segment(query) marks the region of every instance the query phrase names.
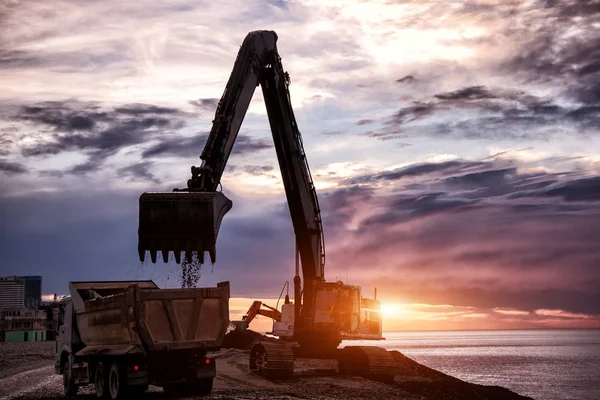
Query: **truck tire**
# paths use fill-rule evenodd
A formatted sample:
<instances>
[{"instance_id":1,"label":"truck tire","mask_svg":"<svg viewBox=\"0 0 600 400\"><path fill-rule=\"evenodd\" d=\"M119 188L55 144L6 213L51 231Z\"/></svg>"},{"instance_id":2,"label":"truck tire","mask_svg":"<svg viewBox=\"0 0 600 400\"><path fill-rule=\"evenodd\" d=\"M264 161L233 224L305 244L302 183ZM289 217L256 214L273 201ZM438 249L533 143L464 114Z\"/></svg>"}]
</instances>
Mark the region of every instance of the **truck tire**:
<instances>
[{"instance_id":1,"label":"truck tire","mask_svg":"<svg viewBox=\"0 0 600 400\"><path fill-rule=\"evenodd\" d=\"M106 373L106 370L103 363L99 362L96 367L94 379L95 390L96 392L96 397L99 399L107 399L108 395L108 385Z\"/></svg>"},{"instance_id":2,"label":"truck tire","mask_svg":"<svg viewBox=\"0 0 600 400\"><path fill-rule=\"evenodd\" d=\"M123 398L125 393L127 392L127 387L125 377L121 372L121 368L117 362L113 362L110 367L108 374L108 392L110 400L117 400Z\"/></svg>"},{"instance_id":3,"label":"truck tire","mask_svg":"<svg viewBox=\"0 0 600 400\"><path fill-rule=\"evenodd\" d=\"M78 387L75 383L73 378L72 369L72 364L68 356L63 366L63 387L64 395L69 399L77 395Z\"/></svg>"}]
</instances>

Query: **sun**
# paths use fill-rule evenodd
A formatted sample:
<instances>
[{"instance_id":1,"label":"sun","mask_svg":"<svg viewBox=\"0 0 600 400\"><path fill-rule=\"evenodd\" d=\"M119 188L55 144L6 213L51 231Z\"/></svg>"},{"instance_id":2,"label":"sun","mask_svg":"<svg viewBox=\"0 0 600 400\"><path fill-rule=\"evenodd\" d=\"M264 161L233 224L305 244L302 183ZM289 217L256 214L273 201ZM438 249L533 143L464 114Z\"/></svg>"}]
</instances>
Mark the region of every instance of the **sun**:
<instances>
[{"instance_id":1,"label":"sun","mask_svg":"<svg viewBox=\"0 0 600 400\"><path fill-rule=\"evenodd\" d=\"M396 303L382 303L381 306L382 315L385 317L397 317L401 316L404 312L405 311L403 305Z\"/></svg>"}]
</instances>

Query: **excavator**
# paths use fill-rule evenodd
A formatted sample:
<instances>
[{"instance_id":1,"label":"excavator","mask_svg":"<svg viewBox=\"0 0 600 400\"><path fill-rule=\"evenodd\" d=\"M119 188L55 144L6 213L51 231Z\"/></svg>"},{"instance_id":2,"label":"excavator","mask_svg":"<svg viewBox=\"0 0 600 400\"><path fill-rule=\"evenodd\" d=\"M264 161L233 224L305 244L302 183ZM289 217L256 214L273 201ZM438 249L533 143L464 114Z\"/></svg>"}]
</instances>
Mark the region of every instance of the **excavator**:
<instances>
[{"instance_id":1,"label":"excavator","mask_svg":"<svg viewBox=\"0 0 600 400\"><path fill-rule=\"evenodd\" d=\"M232 207L232 201L222 193L221 178L256 87L261 86L295 236L296 251L293 290L294 302L287 299L280 312L272 308L273 329L271 333L280 339L255 343L250 352L250 371L267 378L289 377L293 374L294 360L300 357L338 359L339 372L370 377L374 379L393 379L394 361L384 348L373 346L348 346L338 349L342 340L383 340L380 301L361 297L361 287L325 280L325 253L323 229L318 199L307 161L300 132L292 108L289 89L290 77L283 67L276 45L279 36L273 31L262 30L250 32L242 43L224 92L218 104L210 133L200 156L201 166L191 166L191 175L186 188L175 189L171 192L144 192L139 199L138 252L143 263L148 252L154 264L159 252L166 263L172 251L177 263L205 263L204 253L208 252L212 263L216 262L216 243L222 219Z\"/></svg>"}]
</instances>

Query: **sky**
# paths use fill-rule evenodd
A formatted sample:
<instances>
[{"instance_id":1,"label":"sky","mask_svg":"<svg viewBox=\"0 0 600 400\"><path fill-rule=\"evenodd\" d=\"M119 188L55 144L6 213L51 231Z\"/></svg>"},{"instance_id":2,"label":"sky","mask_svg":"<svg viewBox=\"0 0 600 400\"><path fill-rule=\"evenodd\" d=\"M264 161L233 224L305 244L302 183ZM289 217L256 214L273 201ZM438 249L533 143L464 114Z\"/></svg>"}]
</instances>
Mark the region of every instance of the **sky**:
<instances>
[{"instance_id":1,"label":"sky","mask_svg":"<svg viewBox=\"0 0 600 400\"><path fill-rule=\"evenodd\" d=\"M191 166L200 164L199 156L239 48L247 32L261 29L276 30L282 63L291 76L291 98L320 201L325 234L326 278L360 285L369 298L375 287L384 306L385 330L561 328L600 327L600 2L589 0L566 1L318 0L128 1L0 0L0 275L43 275L43 293L67 293L70 280L154 279L162 288L180 286L177 264L140 263L137 253L138 196L145 191L165 191L185 186ZM294 236L262 97L257 89L222 180L223 191L235 204L222 223L215 265L204 264L199 284L206 287L228 279L232 286L232 319L240 316L255 298L275 303L284 282L294 277Z\"/></svg>"}]
</instances>

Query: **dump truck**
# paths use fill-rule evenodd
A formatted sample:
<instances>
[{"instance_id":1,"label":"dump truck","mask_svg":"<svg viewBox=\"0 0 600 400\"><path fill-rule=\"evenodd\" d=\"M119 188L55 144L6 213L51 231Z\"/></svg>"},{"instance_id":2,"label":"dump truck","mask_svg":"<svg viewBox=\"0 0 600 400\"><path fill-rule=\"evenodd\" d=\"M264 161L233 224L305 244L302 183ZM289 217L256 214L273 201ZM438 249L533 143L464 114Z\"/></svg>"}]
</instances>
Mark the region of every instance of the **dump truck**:
<instances>
[{"instance_id":1,"label":"dump truck","mask_svg":"<svg viewBox=\"0 0 600 400\"><path fill-rule=\"evenodd\" d=\"M63 376L64 393L68 397L76 396L79 386L94 384L97 398L114 400L122 398L131 398L144 392L150 384L162 387L166 393L174 394L206 395L211 393L213 379L216 373L215 359L209 353L219 349L229 324L229 282L218 283L216 287L178 289L161 289L152 281L104 281L100 282L69 282L70 295L60 302L58 334L56 340L55 372Z\"/></svg>"}]
</instances>

